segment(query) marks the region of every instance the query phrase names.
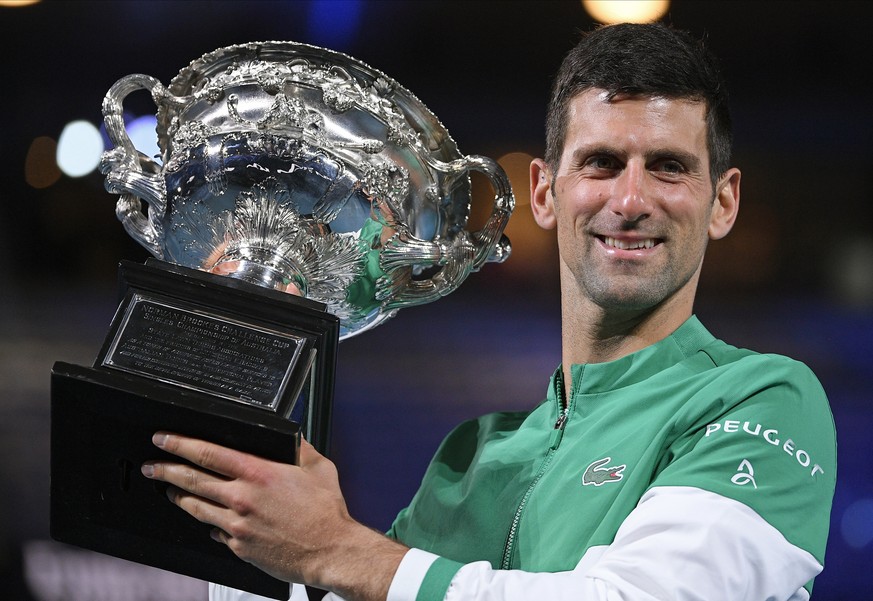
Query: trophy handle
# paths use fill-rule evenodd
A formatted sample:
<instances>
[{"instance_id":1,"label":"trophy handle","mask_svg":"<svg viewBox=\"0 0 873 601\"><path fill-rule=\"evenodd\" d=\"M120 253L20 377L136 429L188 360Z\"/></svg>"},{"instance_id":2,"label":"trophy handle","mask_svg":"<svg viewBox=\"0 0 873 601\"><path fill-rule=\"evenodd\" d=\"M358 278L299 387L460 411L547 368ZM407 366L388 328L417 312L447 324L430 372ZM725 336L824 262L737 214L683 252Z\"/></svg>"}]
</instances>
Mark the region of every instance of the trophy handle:
<instances>
[{"instance_id":1,"label":"trophy handle","mask_svg":"<svg viewBox=\"0 0 873 601\"><path fill-rule=\"evenodd\" d=\"M432 167L451 176L464 176L470 171L482 172L488 178L495 192L495 198L491 214L482 229L474 232L463 231L451 242L430 242L416 238L405 230L400 231L389 240L380 259L380 265L386 274L377 284L376 299L382 301L387 300L387 308L392 309L432 302L454 291L472 271L477 271L485 262L502 262L509 257L511 249L509 239L502 234L516 203L508 178L502 168L490 158L477 155L469 155L448 164L431 158L427 163ZM432 278L416 281L396 268L424 263L429 263L443 267Z\"/></svg>"},{"instance_id":2,"label":"trophy handle","mask_svg":"<svg viewBox=\"0 0 873 601\"><path fill-rule=\"evenodd\" d=\"M116 208L116 215L131 236L158 258L163 258L160 227L156 220L148 218L142 210L140 199L148 203L149 216L163 214L166 209L166 189L159 164L136 149L129 137L124 124L122 102L131 92L144 89L151 92L153 100L158 104L172 97L158 80L148 75L134 74L118 80L106 94L102 106L105 128L114 148L102 154L99 170L106 176L105 187L109 192L120 195Z\"/></svg>"},{"instance_id":3,"label":"trophy handle","mask_svg":"<svg viewBox=\"0 0 873 601\"><path fill-rule=\"evenodd\" d=\"M495 192L494 204L488 220L482 229L471 234L476 251L472 271L477 271L485 262L503 262L510 256L511 248L508 238L503 235L503 231L508 222L515 205L515 199L507 175L497 162L487 157L476 155L470 155L457 162L466 163L466 169L482 173L488 178Z\"/></svg>"}]
</instances>

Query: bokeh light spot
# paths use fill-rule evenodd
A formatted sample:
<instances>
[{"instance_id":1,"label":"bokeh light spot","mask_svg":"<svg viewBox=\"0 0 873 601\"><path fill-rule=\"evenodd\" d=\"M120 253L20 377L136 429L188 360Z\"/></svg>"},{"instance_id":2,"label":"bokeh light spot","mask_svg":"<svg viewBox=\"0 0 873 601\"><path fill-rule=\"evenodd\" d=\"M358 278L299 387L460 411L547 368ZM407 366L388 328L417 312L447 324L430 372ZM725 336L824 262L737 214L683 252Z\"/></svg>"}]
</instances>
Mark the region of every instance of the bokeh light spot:
<instances>
[{"instance_id":1,"label":"bokeh light spot","mask_svg":"<svg viewBox=\"0 0 873 601\"><path fill-rule=\"evenodd\" d=\"M104 148L102 137L97 127L87 121L81 120L68 123L64 128L59 138L58 143L56 157L58 167L67 175L71 177L81 177L90 173L98 166L102 152Z\"/></svg>"},{"instance_id":2,"label":"bokeh light spot","mask_svg":"<svg viewBox=\"0 0 873 601\"><path fill-rule=\"evenodd\" d=\"M160 152L157 142L157 132L156 134L157 121L155 115L148 115L136 118L126 125L128 136L136 149L143 154L151 158L156 158Z\"/></svg>"},{"instance_id":3,"label":"bokeh light spot","mask_svg":"<svg viewBox=\"0 0 873 601\"><path fill-rule=\"evenodd\" d=\"M873 499L865 498L854 503L847 508L843 514L841 525L841 530L843 538L849 546L859 549L868 545L873 541Z\"/></svg>"},{"instance_id":4,"label":"bokeh light spot","mask_svg":"<svg viewBox=\"0 0 873 601\"><path fill-rule=\"evenodd\" d=\"M516 201L516 206L505 232L512 245L512 255L508 263L509 267L517 277L539 278L557 263L554 256L556 249L553 233L544 230L535 222L530 205L530 188L529 184L530 164L534 157L524 152L511 152L499 157L498 162L507 174L512 186Z\"/></svg>"},{"instance_id":5,"label":"bokeh light spot","mask_svg":"<svg viewBox=\"0 0 873 601\"><path fill-rule=\"evenodd\" d=\"M644 23L653 22L664 16L669 8L670 0L582 0L583 7L594 19L604 24L619 23Z\"/></svg>"},{"instance_id":6,"label":"bokeh light spot","mask_svg":"<svg viewBox=\"0 0 873 601\"><path fill-rule=\"evenodd\" d=\"M54 139L45 136L35 138L29 148L25 160L25 180L28 185L38 189L46 188L54 184L60 178L62 174L55 161L57 145Z\"/></svg>"}]
</instances>

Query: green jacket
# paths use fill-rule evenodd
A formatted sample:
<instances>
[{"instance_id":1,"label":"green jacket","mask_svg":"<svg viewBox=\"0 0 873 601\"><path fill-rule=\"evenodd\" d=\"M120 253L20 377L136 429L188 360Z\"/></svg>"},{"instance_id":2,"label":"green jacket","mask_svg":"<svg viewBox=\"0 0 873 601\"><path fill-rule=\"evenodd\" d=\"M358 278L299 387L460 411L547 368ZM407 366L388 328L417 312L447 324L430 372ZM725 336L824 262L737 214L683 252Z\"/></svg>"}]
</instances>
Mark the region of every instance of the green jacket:
<instances>
[{"instance_id":1,"label":"green jacket","mask_svg":"<svg viewBox=\"0 0 873 601\"><path fill-rule=\"evenodd\" d=\"M802 553L810 567L778 586L791 588L782 598L803 598L823 564L836 471L835 431L827 399L817 379L805 365L784 357L737 349L713 337L694 316L669 337L638 352L609 363L571 366L573 386L562 412L563 387L560 368L554 374L545 400L530 412L495 413L462 424L447 437L435 455L411 504L400 513L388 534L405 544L440 556L424 575L417 599L442 599L453 577L455 587L463 587L462 565L485 560L490 565L478 570L519 570L531 573L578 572L585 556L621 557L622 550L639 544L632 531L618 546L615 535L638 506L656 507L639 503L648 492L669 500L680 493L690 494L641 513L641 528L668 523L689 524L687 537L709 532L713 539L702 544L700 579L736 567L718 551L707 557L707 544L733 536L713 530L711 515L722 507L749 515L737 540L740 555L783 555L766 540L784 538L787 553ZM635 586L671 591L674 584L694 588L696 575L676 573L646 555L634 560L641 568L634 570ZM669 564L669 548L686 549L699 541L683 540L682 527L671 526L660 533ZM609 573L598 577L620 588L628 577ZM770 593L762 582L747 598L766 598ZM664 516L687 500L682 515ZM742 598L722 590L726 598Z\"/></svg>"}]
</instances>

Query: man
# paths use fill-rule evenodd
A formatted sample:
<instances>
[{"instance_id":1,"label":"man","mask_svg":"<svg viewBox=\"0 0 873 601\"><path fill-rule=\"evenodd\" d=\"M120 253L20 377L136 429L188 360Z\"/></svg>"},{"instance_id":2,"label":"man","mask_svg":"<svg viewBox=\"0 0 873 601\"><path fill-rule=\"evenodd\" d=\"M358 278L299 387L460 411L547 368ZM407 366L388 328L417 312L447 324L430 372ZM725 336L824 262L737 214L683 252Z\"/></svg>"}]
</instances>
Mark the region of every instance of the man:
<instances>
[{"instance_id":1,"label":"man","mask_svg":"<svg viewBox=\"0 0 873 601\"><path fill-rule=\"evenodd\" d=\"M347 513L333 464L304 444L299 467L275 464L207 443L165 433L155 435L156 445L215 473L167 462L146 463L142 473L174 484L170 499L197 518L215 526L215 539L274 576L331 590L344 598L369 600L662 599L808 599L814 577L822 568L836 468L834 426L823 390L808 368L787 358L737 349L715 339L691 313L707 241L727 235L738 213L741 173L730 165L731 132L724 87L712 57L687 35L660 25L618 25L595 29L569 53L559 72L548 116L546 158L531 164L531 205L538 224L558 232L562 298L562 366L554 373L545 401L529 412L492 414L459 426L440 447L415 497L385 537L355 522ZM251 598L215 586L213 600ZM303 598L303 587L294 586L293 598Z\"/></svg>"}]
</instances>

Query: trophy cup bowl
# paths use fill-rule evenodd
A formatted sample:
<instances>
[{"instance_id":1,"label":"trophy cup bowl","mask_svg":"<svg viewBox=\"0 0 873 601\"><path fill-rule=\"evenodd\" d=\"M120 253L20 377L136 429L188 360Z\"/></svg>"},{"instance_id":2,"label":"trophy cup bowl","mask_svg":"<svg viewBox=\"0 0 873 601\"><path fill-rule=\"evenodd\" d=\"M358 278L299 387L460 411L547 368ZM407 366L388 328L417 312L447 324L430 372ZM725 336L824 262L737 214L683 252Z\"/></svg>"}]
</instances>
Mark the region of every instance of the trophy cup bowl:
<instances>
[{"instance_id":1,"label":"trophy cup bowl","mask_svg":"<svg viewBox=\"0 0 873 601\"><path fill-rule=\"evenodd\" d=\"M161 455L149 442L156 429L172 430L280 461L295 463L301 434L323 453L327 451L337 341L373 328L403 308L433 301L454 291L468 275L490 261L504 261L511 249L502 233L515 203L505 173L491 158L461 155L446 130L418 99L387 76L344 54L294 42L264 42L225 47L191 62L166 87L148 75L128 75L110 87L103 104L104 122L113 146L100 161L108 192L120 194L115 211L128 233L155 256L144 264L121 262L122 299L93 367L56 363L52 372L51 534L56 540L279 599L288 598L288 586L247 564L209 538L208 527L177 510L137 471L142 462ZM122 105L129 93L147 89L156 103L160 157L148 158L135 148L125 130ZM483 172L496 194L490 214L481 230L468 231L471 171Z\"/></svg>"},{"instance_id":2,"label":"trophy cup bowl","mask_svg":"<svg viewBox=\"0 0 873 601\"><path fill-rule=\"evenodd\" d=\"M129 234L159 259L298 294L321 303L340 320L340 340L367 330L393 316L401 308L430 302L448 294L486 262L506 260L511 248L502 233L515 203L508 180L500 166L484 156L462 156L443 125L415 96L384 74L345 54L294 42L267 42L229 46L204 55L182 70L166 87L148 75L131 75L118 81L107 93L103 107L106 130L116 148L105 153L101 165L108 191L120 194L116 211ZM137 152L126 134L122 114L123 98L139 88L149 90L157 106L160 163ZM482 230L468 232L471 170L485 174L495 191L494 206ZM144 214L141 199L149 206Z\"/></svg>"}]
</instances>

